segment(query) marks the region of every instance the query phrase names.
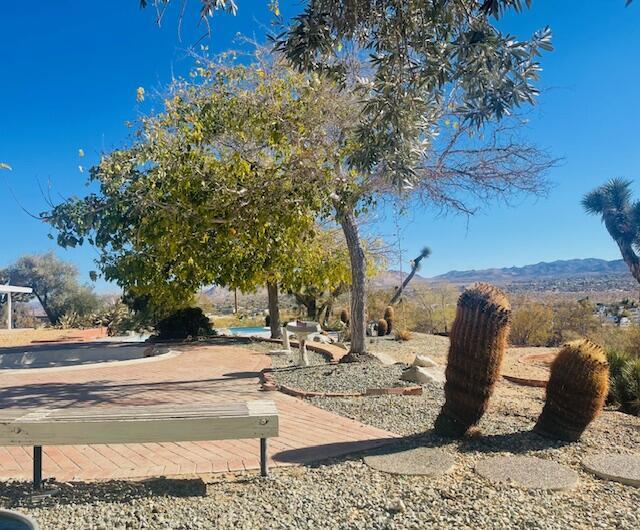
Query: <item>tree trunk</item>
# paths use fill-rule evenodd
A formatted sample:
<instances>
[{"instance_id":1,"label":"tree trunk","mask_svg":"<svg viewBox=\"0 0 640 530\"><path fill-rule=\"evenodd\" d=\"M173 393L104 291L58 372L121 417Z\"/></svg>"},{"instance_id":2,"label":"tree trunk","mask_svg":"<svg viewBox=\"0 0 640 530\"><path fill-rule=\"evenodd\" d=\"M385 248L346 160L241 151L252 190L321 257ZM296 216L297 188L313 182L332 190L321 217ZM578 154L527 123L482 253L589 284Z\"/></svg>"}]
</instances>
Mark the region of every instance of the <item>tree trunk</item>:
<instances>
[{"instance_id":1,"label":"tree trunk","mask_svg":"<svg viewBox=\"0 0 640 530\"><path fill-rule=\"evenodd\" d=\"M270 319L270 324L271 338L276 339L281 338L282 334L281 329L278 296L278 287L277 283L267 282L268 300L268 304Z\"/></svg>"},{"instance_id":2,"label":"tree trunk","mask_svg":"<svg viewBox=\"0 0 640 530\"><path fill-rule=\"evenodd\" d=\"M416 273L419 267L419 263L422 258L417 258L413 265L412 269L404 281L399 289L397 289L388 305L395 305L400 299L404 290L405 290L407 286Z\"/></svg>"},{"instance_id":3,"label":"tree trunk","mask_svg":"<svg viewBox=\"0 0 640 530\"><path fill-rule=\"evenodd\" d=\"M365 282L366 278L366 266L365 253L361 243L353 209L339 209L338 218L344 233L350 257L352 282L351 291L351 319L350 323L351 339L351 346L348 355L343 358L343 362L352 362L362 360L368 357L366 349L366 316L365 312L366 302Z\"/></svg>"},{"instance_id":4,"label":"tree trunk","mask_svg":"<svg viewBox=\"0 0 640 530\"><path fill-rule=\"evenodd\" d=\"M620 250L624 261L627 265L632 275L637 282L640 283L640 258L636 254L633 249L631 245L625 242L617 241Z\"/></svg>"}]
</instances>

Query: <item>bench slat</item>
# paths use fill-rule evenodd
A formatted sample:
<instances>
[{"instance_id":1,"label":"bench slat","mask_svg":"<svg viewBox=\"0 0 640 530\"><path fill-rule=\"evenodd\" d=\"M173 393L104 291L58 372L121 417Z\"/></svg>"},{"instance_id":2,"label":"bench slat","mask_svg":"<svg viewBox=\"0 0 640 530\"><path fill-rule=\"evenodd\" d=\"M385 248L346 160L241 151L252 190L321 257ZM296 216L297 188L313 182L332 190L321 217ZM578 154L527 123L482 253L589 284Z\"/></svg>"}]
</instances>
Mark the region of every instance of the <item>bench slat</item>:
<instances>
[{"instance_id":1,"label":"bench slat","mask_svg":"<svg viewBox=\"0 0 640 530\"><path fill-rule=\"evenodd\" d=\"M273 437L278 435L278 417L275 403L268 401L256 401L243 403L210 405L206 404L93 409L36 409L28 411L4 411L0 416L0 445L48 445L194 441Z\"/></svg>"}]
</instances>

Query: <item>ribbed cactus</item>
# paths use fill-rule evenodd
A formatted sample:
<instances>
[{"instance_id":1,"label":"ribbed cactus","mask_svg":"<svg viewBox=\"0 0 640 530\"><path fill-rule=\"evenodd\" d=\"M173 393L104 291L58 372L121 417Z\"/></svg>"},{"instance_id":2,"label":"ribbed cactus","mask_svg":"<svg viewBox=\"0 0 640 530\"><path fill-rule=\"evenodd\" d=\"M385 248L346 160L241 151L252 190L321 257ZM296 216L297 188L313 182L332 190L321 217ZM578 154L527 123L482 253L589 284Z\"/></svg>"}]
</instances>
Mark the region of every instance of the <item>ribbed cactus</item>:
<instances>
[{"instance_id":1,"label":"ribbed cactus","mask_svg":"<svg viewBox=\"0 0 640 530\"><path fill-rule=\"evenodd\" d=\"M340 314L340 321L346 325L350 324L349 323L349 314L347 310L348 309L342 309L341 313Z\"/></svg>"},{"instance_id":2,"label":"ribbed cactus","mask_svg":"<svg viewBox=\"0 0 640 530\"><path fill-rule=\"evenodd\" d=\"M387 324L387 334L391 334L393 330L395 319L395 311L393 307L391 306L387 306L384 313L384 320L386 320Z\"/></svg>"},{"instance_id":3,"label":"ribbed cactus","mask_svg":"<svg viewBox=\"0 0 640 530\"><path fill-rule=\"evenodd\" d=\"M380 319L377 324L377 330L378 336L385 336L388 332L388 324L386 320L384 319Z\"/></svg>"},{"instance_id":4,"label":"ribbed cactus","mask_svg":"<svg viewBox=\"0 0 640 530\"><path fill-rule=\"evenodd\" d=\"M499 376L502 359L506 349L511 317L511 310L509 302L505 294L494 286L479 283L464 292L458 300L456 316L451 329L446 375L445 392L445 403L435 423L435 431L443 436L461 437L473 426L477 424L486 410L496 382Z\"/></svg>"},{"instance_id":5,"label":"ribbed cactus","mask_svg":"<svg viewBox=\"0 0 640 530\"><path fill-rule=\"evenodd\" d=\"M609 370L606 355L601 347L588 340L577 340L564 345L552 364L550 378L547 385L545 405L533 431L548 437L569 441L577 441L589 424L593 421L603 408L608 391L609 381Z\"/></svg>"}]
</instances>

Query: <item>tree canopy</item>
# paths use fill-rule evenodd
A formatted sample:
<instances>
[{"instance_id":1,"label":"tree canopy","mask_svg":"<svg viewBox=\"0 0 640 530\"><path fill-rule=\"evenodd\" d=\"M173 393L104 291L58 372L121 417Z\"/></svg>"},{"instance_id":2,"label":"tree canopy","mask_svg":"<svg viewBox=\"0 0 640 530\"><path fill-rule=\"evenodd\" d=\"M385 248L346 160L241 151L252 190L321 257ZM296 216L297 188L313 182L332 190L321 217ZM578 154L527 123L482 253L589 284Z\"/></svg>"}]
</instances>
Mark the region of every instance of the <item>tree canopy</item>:
<instances>
[{"instance_id":1,"label":"tree canopy","mask_svg":"<svg viewBox=\"0 0 640 530\"><path fill-rule=\"evenodd\" d=\"M29 287L33 288L33 295L20 295L24 298L37 298L51 323L56 325L64 315L73 312L82 316L90 314L99 309L101 302L90 286L80 284L78 280L78 272L75 266L58 258L52 251L44 254L23 256L5 269L0 270L0 280L16 285Z\"/></svg>"},{"instance_id":2,"label":"tree canopy","mask_svg":"<svg viewBox=\"0 0 640 530\"><path fill-rule=\"evenodd\" d=\"M327 186L334 178L333 167L339 159L339 132L333 129L335 116L326 114L327 103L337 93L316 77L294 72L277 61L257 59L249 65L234 64L228 57L223 61L198 60L192 79L175 82L164 100L164 111L141 119L131 146L106 155L90 173L90 180L99 184L99 192L58 204L42 215L58 230L57 241L63 246L74 246L87 240L100 250L99 267L107 279L116 281L128 293L137 296L149 295L159 306L180 307L201 285L214 284L247 290L272 282L288 289L300 284L301 258L317 233L316 220L328 213Z\"/></svg>"}]
</instances>

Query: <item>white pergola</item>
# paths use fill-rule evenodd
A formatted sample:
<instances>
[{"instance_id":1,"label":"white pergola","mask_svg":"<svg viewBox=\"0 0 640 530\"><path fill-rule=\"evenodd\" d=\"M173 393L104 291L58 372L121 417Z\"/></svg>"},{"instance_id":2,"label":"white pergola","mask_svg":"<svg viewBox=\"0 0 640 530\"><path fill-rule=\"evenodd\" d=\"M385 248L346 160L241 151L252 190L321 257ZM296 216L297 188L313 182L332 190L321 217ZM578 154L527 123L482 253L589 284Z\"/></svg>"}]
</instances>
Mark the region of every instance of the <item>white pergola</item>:
<instances>
[{"instance_id":1,"label":"white pergola","mask_svg":"<svg viewBox=\"0 0 640 530\"><path fill-rule=\"evenodd\" d=\"M21 294L30 294L33 292L32 288L7 285L0 285L0 294L7 294L7 329L10 330L12 329L12 293Z\"/></svg>"}]
</instances>

